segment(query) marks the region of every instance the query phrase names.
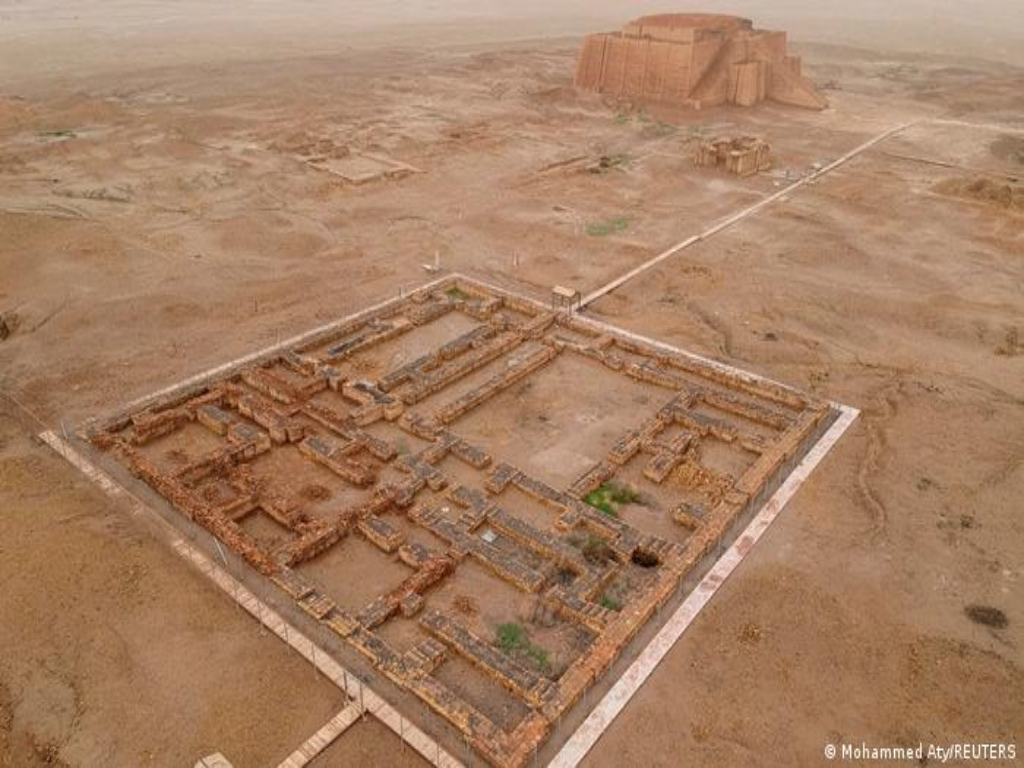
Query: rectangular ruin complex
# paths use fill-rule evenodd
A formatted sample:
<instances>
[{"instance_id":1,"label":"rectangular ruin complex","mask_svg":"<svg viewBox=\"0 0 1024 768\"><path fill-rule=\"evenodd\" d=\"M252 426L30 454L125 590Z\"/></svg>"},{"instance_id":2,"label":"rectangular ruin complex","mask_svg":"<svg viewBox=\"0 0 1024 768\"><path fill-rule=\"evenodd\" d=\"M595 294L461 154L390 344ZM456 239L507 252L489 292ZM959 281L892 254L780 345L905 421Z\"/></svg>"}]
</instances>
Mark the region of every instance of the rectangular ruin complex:
<instances>
[{"instance_id":1,"label":"rectangular ruin complex","mask_svg":"<svg viewBox=\"0 0 1024 768\"><path fill-rule=\"evenodd\" d=\"M736 138L722 137L698 143L694 152L694 165L698 167L722 168L729 173L741 176L748 176L771 169L770 145L754 136L741 136Z\"/></svg>"},{"instance_id":2,"label":"rectangular ruin complex","mask_svg":"<svg viewBox=\"0 0 1024 768\"><path fill-rule=\"evenodd\" d=\"M522 766L635 638L730 539L748 514L766 498L836 416L832 406L813 397L455 275L314 334L302 341L82 428L81 434L110 464L125 467L186 518L204 527L380 673L443 717L482 758L497 766Z\"/></svg>"},{"instance_id":3,"label":"rectangular ruin complex","mask_svg":"<svg viewBox=\"0 0 1024 768\"><path fill-rule=\"evenodd\" d=\"M628 24L619 32L601 33L587 36L578 61L575 83L578 87L620 97L699 108L727 104L750 107L767 99L809 109L824 109L828 103L802 74L801 58L788 53L786 32L755 29L750 20L733 16L709 14L663 14L643 17Z\"/></svg>"}]
</instances>

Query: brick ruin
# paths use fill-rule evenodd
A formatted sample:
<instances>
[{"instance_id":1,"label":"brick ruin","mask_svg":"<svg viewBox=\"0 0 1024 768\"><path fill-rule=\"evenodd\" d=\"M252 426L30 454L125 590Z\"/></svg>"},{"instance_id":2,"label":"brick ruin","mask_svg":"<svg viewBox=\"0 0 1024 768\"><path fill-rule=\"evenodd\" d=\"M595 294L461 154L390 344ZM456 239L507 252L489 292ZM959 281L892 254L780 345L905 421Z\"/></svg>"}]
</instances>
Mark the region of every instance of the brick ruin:
<instances>
[{"instance_id":1,"label":"brick ruin","mask_svg":"<svg viewBox=\"0 0 1024 768\"><path fill-rule=\"evenodd\" d=\"M579 58L575 80L577 87L626 98L698 108L726 104L752 106L767 99L803 108L824 109L828 104L803 75L801 59L788 53L786 32L754 29L750 20L732 16L704 14L664 14L642 17L628 24L619 32L587 35Z\"/></svg>"},{"instance_id":2,"label":"brick ruin","mask_svg":"<svg viewBox=\"0 0 1024 768\"><path fill-rule=\"evenodd\" d=\"M710 553L720 547L731 528L807 448L834 415L829 405L787 388L736 373L461 278L454 278L351 319L286 350L144 406L84 426L81 434L112 461L122 464L189 519L209 530L397 686L410 692L447 720L484 759L498 766L521 766L532 757L554 728ZM623 389L622 407L633 413L631 390L642 385L658 394L569 486L555 488L459 433L466 415L495 406L502 392L514 392L561 359L600 367ZM524 652L501 641L459 590L492 591L500 586L530 609L508 608L527 632L575 638L553 666L539 650ZM642 508L636 520L665 521L660 536L593 502L593 493L627 477L638 494L668 497L662 508ZM447 320L463 322L459 332L414 353L401 345ZM463 680L480 677L501 704L491 707ZM704 461L716 452L728 454L739 468L729 473ZM388 345L405 351L390 358L372 357ZM324 562L349 571L333 582Z\"/></svg>"},{"instance_id":3,"label":"brick ruin","mask_svg":"<svg viewBox=\"0 0 1024 768\"><path fill-rule=\"evenodd\" d=\"M748 176L771 169L770 145L754 136L732 137L721 137L706 141L699 142L694 153L694 165L698 167L720 167L730 173L741 176Z\"/></svg>"}]
</instances>

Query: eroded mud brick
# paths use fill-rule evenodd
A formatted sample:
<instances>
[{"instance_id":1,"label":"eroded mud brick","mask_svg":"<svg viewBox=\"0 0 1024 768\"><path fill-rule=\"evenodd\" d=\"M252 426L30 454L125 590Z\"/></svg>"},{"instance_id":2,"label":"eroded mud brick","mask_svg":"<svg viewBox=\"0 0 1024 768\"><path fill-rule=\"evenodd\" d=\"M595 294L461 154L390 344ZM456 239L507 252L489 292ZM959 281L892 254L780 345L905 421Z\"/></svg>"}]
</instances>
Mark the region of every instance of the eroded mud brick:
<instances>
[{"instance_id":1,"label":"eroded mud brick","mask_svg":"<svg viewBox=\"0 0 1024 768\"><path fill-rule=\"evenodd\" d=\"M502 493L518 474L519 470L510 464L502 462L498 464L486 481L485 488L492 493L497 494Z\"/></svg>"},{"instance_id":2,"label":"eroded mud brick","mask_svg":"<svg viewBox=\"0 0 1024 768\"><path fill-rule=\"evenodd\" d=\"M374 515L369 515L359 522L358 529L367 539L384 552L391 553L395 552L403 542L405 536L386 521Z\"/></svg>"},{"instance_id":3,"label":"eroded mud brick","mask_svg":"<svg viewBox=\"0 0 1024 768\"><path fill-rule=\"evenodd\" d=\"M133 427L131 437L131 442L136 445L144 445L160 437L177 430L192 420L192 414L187 408L178 408L166 412L154 413L145 412L132 418Z\"/></svg>"},{"instance_id":4,"label":"eroded mud brick","mask_svg":"<svg viewBox=\"0 0 1024 768\"><path fill-rule=\"evenodd\" d=\"M320 436L310 436L301 441L298 446L301 453L305 456L327 468L343 479L358 487L365 487L373 483L375 479L375 474L371 468L346 456L346 451L351 451L351 443L339 444Z\"/></svg>"},{"instance_id":5,"label":"eroded mud brick","mask_svg":"<svg viewBox=\"0 0 1024 768\"><path fill-rule=\"evenodd\" d=\"M197 418L198 422L209 429L217 435L224 436L227 434L228 430L236 421L234 417L219 407L214 405L204 405L197 410Z\"/></svg>"},{"instance_id":6,"label":"eroded mud brick","mask_svg":"<svg viewBox=\"0 0 1024 768\"><path fill-rule=\"evenodd\" d=\"M324 595L318 593L314 593L299 602L299 606L307 613L314 618L318 620L324 619L335 607L335 603L329 598Z\"/></svg>"},{"instance_id":7,"label":"eroded mud brick","mask_svg":"<svg viewBox=\"0 0 1024 768\"><path fill-rule=\"evenodd\" d=\"M426 325L453 310L452 304L445 301L429 301L421 304L410 307L406 312L406 316L411 323L416 326Z\"/></svg>"},{"instance_id":8,"label":"eroded mud brick","mask_svg":"<svg viewBox=\"0 0 1024 768\"><path fill-rule=\"evenodd\" d=\"M706 514L703 508L698 505L685 502L681 502L672 510L672 519L684 528L691 531L697 530L700 526L702 520Z\"/></svg>"},{"instance_id":9,"label":"eroded mud brick","mask_svg":"<svg viewBox=\"0 0 1024 768\"><path fill-rule=\"evenodd\" d=\"M410 618L416 615L422 608L424 604L423 598L418 594L414 593L410 593L401 598L399 605L399 609L402 616L406 618Z\"/></svg>"},{"instance_id":10,"label":"eroded mud brick","mask_svg":"<svg viewBox=\"0 0 1024 768\"><path fill-rule=\"evenodd\" d=\"M535 706L540 706L553 687L552 682L521 666L511 657L475 635L466 627L433 610L420 620L420 625L444 643L453 648L471 663L501 685Z\"/></svg>"},{"instance_id":11,"label":"eroded mud brick","mask_svg":"<svg viewBox=\"0 0 1024 768\"><path fill-rule=\"evenodd\" d=\"M437 555L430 550L430 549L416 542L406 542L399 547L398 551L399 559L404 563L412 568L417 569L433 557Z\"/></svg>"},{"instance_id":12,"label":"eroded mud brick","mask_svg":"<svg viewBox=\"0 0 1024 768\"><path fill-rule=\"evenodd\" d=\"M577 498L582 498L598 488L606 481L614 475L615 468L608 464L600 461L574 482L568 491L569 495L573 496Z\"/></svg>"},{"instance_id":13,"label":"eroded mud brick","mask_svg":"<svg viewBox=\"0 0 1024 768\"><path fill-rule=\"evenodd\" d=\"M451 449L452 454L457 458L476 469L484 469L491 463L492 458L489 454L464 440L460 439L455 442Z\"/></svg>"}]
</instances>

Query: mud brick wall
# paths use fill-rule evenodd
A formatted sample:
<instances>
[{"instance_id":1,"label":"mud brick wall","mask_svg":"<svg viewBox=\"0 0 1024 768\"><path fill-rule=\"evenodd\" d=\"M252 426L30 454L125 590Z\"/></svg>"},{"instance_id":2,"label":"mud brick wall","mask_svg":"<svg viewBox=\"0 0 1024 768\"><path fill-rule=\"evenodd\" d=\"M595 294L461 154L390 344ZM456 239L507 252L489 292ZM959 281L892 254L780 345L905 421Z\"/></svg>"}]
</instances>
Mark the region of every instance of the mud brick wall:
<instances>
[{"instance_id":1,"label":"mud brick wall","mask_svg":"<svg viewBox=\"0 0 1024 768\"><path fill-rule=\"evenodd\" d=\"M490 493L498 494L502 492L513 480L519 472L517 468L510 464L501 462L494 470L485 482L485 486Z\"/></svg>"},{"instance_id":2,"label":"mud brick wall","mask_svg":"<svg viewBox=\"0 0 1024 768\"><path fill-rule=\"evenodd\" d=\"M327 351L326 359L332 362L344 359L366 348L394 338L414 327L412 322L402 316L389 321L383 320L371 320L365 329L354 337L336 344Z\"/></svg>"},{"instance_id":3,"label":"mud brick wall","mask_svg":"<svg viewBox=\"0 0 1024 768\"><path fill-rule=\"evenodd\" d=\"M174 479L186 487L195 485L199 482L211 476L223 474L229 469L241 461L251 459L260 453L270 449L266 443L253 442L255 443L230 443L193 462L178 470L173 475Z\"/></svg>"},{"instance_id":4,"label":"mud brick wall","mask_svg":"<svg viewBox=\"0 0 1024 768\"><path fill-rule=\"evenodd\" d=\"M389 554L395 552L404 540L403 534L386 521L374 515L369 515L361 520L357 526L360 533L381 550Z\"/></svg>"},{"instance_id":5,"label":"mud brick wall","mask_svg":"<svg viewBox=\"0 0 1024 768\"><path fill-rule=\"evenodd\" d=\"M235 406L240 414L250 419L268 430L271 440L276 443L294 442L301 439L305 433L304 427L290 417L282 413L263 397L253 393L238 396Z\"/></svg>"},{"instance_id":6,"label":"mud brick wall","mask_svg":"<svg viewBox=\"0 0 1024 768\"><path fill-rule=\"evenodd\" d=\"M539 530L528 523L498 507L493 507L487 516L488 523L497 531L527 548L553 560L560 566L569 567L580 574L586 572L590 567L579 551L570 545L561 537Z\"/></svg>"},{"instance_id":7,"label":"mud brick wall","mask_svg":"<svg viewBox=\"0 0 1024 768\"><path fill-rule=\"evenodd\" d=\"M778 430L785 430L793 424L794 420L792 415L765 405L758 404L721 391L703 390L699 396L700 400L723 411L737 415L754 422Z\"/></svg>"},{"instance_id":8,"label":"mud brick wall","mask_svg":"<svg viewBox=\"0 0 1024 768\"><path fill-rule=\"evenodd\" d=\"M244 382L258 392L286 405L296 402L300 397L293 387L268 371L263 369L248 369L242 372L241 377Z\"/></svg>"},{"instance_id":9,"label":"mud brick wall","mask_svg":"<svg viewBox=\"0 0 1024 768\"><path fill-rule=\"evenodd\" d=\"M701 524L701 519L705 514L704 510L698 506L690 504L686 502L682 502L674 508L672 514L672 519L684 528L691 531L697 530Z\"/></svg>"},{"instance_id":10,"label":"mud brick wall","mask_svg":"<svg viewBox=\"0 0 1024 768\"><path fill-rule=\"evenodd\" d=\"M406 318L415 326L420 326L425 325L441 317L454 309L453 303L449 301L437 300L432 300L411 306L405 313Z\"/></svg>"},{"instance_id":11,"label":"mud brick wall","mask_svg":"<svg viewBox=\"0 0 1024 768\"><path fill-rule=\"evenodd\" d=\"M338 445L322 437L308 437L298 444L300 452L312 460L322 465L348 482L358 487L366 487L372 484L376 478L374 471L368 466L348 457L345 453L351 451L352 442L345 446Z\"/></svg>"},{"instance_id":12,"label":"mud brick wall","mask_svg":"<svg viewBox=\"0 0 1024 768\"><path fill-rule=\"evenodd\" d=\"M404 665L411 676L420 677L431 673L446 660L445 646L432 638L427 637L407 652L403 658Z\"/></svg>"},{"instance_id":13,"label":"mud brick wall","mask_svg":"<svg viewBox=\"0 0 1024 768\"><path fill-rule=\"evenodd\" d=\"M577 479L566 493L581 499L597 489L614 475L616 467L609 463L599 462Z\"/></svg>"},{"instance_id":14,"label":"mud brick wall","mask_svg":"<svg viewBox=\"0 0 1024 768\"><path fill-rule=\"evenodd\" d=\"M446 363L422 378L414 387L403 393L402 400L407 406L417 403L451 383L477 370L522 343L520 334L513 332L504 332L488 343L476 348L471 352Z\"/></svg>"},{"instance_id":15,"label":"mud brick wall","mask_svg":"<svg viewBox=\"0 0 1024 768\"><path fill-rule=\"evenodd\" d=\"M555 586L548 594L548 598L558 605L560 614L596 633L604 632L614 613L591 601L560 587Z\"/></svg>"},{"instance_id":16,"label":"mud brick wall","mask_svg":"<svg viewBox=\"0 0 1024 768\"><path fill-rule=\"evenodd\" d=\"M554 686L550 681L526 669L491 644L477 637L468 628L433 610L420 620L420 625L438 639L456 651L491 678L534 706L540 706Z\"/></svg>"},{"instance_id":17,"label":"mud brick wall","mask_svg":"<svg viewBox=\"0 0 1024 768\"><path fill-rule=\"evenodd\" d=\"M215 387L208 391L182 400L172 405L165 405L159 408L148 409L128 417L126 422L131 424L131 434L128 439L135 445L143 445L179 429L187 423L196 419L198 410L206 405L219 405L225 400L223 387Z\"/></svg>"},{"instance_id":18,"label":"mud brick wall","mask_svg":"<svg viewBox=\"0 0 1024 768\"><path fill-rule=\"evenodd\" d=\"M668 476L683 460L686 453L695 439L693 435L684 433L674 438L672 442L656 453L643 470L644 476L660 485Z\"/></svg>"},{"instance_id":19,"label":"mud brick wall","mask_svg":"<svg viewBox=\"0 0 1024 768\"><path fill-rule=\"evenodd\" d=\"M446 361L451 360L468 351L477 345L495 336L495 330L489 325L476 327L430 352L390 372L379 381L379 388L385 392L390 392L396 387L437 366Z\"/></svg>"},{"instance_id":20,"label":"mud brick wall","mask_svg":"<svg viewBox=\"0 0 1024 768\"><path fill-rule=\"evenodd\" d=\"M721 167L731 173L742 176L746 176L771 167L769 156L770 148L768 144L752 135L733 138L718 138L708 142L700 142L694 154L694 165L699 166Z\"/></svg>"},{"instance_id":21,"label":"mud brick wall","mask_svg":"<svg viewBox=\"0 0 1024 768\"><path fill-rule=\"evenodd\" d=\"M439 582L456 568L456 560L447 555L437 555L422 563L417 570L392 591L379 597L357 615L357 619L366 629L371 629L385 621L401 609L403 601L413 595L421 595L428 589Z\"/></svg>"},{"instance_id":22,"label":"mud brick wall","mask_svg":"<svg viewBox=\"0 0 1024 768\"><path fill-rule=\"evenodd\" d=\"M434 509L423 507L410 511L410 518L453 546L456 550L469 556L499 577L528 593L536 593L543 587L546 576L509 554L475 536L468 534L465 529L448 520Z\"/></svg>"},{"instance_id":23,"label":"mud brick wall","mask_svg":"<svg viewBox=\"0 0 1024 768\"><path fill-rule=\"evenodd\" d=\"M338 407L332 407L319 403L308 402L303 405L302 413L325 428L343 437L348 437L355 423L349 416L348 412Z\"/></svg>"},{"instance_id":24,"label":"mud brick wall","mask_svg":"<svg viewBox=\"0 0 1024 768\"><path fill-rule=\"evenodd\" d=\"M274 553L274 559L279 563L292 567L296 566L313 558L327 550L342 538L343 532L339 527L322 524L304 533L297 539L283 546L279 551Z\"/></svg>"},{"instance_id":25,"label":"mud brick wall","mask_svg":"<svg viewBox=\"0 0 1024 768\"><path fill-rule=\"evenodd\" d=\"M477 387L467 392L446 406L438 410L436 417L442 424L448 424L463 416L469 411L523 379L551 361L558 355L558 350L549 347L545 347L531 354L527 358L491 377Z\"/></svg>"},{"instance_id":26,"label":"mud brick wall","mask_svg":"<svg viewBox=\"0 0 1024 768\"><path fill-rule=\"evenodd\" d=\"M504 305L504 299L500 297L487 297L477 302L468 302L463 310L470 316L479 320L487 320L496 314Z\"/></svg>"}]
</instances>

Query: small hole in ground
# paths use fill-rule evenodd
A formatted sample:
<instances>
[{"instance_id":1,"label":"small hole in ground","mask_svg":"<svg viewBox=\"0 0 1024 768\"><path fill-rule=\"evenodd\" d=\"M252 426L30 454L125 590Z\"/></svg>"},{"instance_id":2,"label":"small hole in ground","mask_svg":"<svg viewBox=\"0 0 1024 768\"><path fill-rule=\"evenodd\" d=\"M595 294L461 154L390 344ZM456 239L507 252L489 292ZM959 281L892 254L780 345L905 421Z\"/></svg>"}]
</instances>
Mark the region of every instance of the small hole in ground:
<instances>
[{"instance_id":1,"label":"small hole in ground","mask_svg":"<svg viewBox=\"0 0 1024 768\"><path fill-rule=\"evenodd\" d=\"M660 565L660 560L654 553L638 548L632 554L631 561L635 564L643 568L653 568Z\"/></svg>"}]
</instances>

